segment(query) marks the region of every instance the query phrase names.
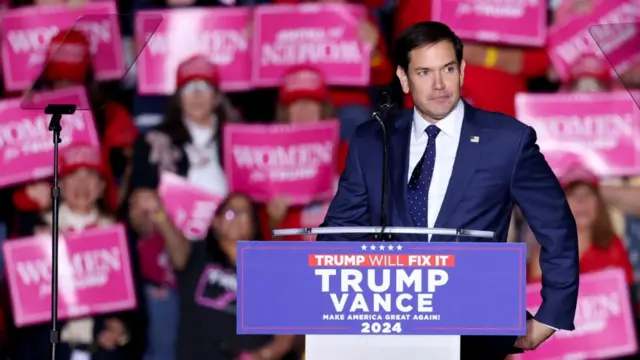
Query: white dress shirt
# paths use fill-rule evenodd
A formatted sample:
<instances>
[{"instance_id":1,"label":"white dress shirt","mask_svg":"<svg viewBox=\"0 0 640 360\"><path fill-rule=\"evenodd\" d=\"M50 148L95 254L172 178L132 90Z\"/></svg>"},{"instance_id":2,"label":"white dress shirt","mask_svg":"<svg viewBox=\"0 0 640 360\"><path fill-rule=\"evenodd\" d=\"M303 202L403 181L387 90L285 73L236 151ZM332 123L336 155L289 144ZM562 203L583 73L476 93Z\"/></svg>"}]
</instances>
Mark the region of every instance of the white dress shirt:
<instances>
[{"instance_id":1,"label":"white dress shirt","mask_svg":"<svg viewBox=\"0 0 640 360\"><path fill-rule=\"evenodd\" d=\"M434 170L428 194L427 215L427 222L429 227L433 228L443 203L452 173L460 138L464 115L464 102L461 99L451 113L435 124L441 131L436 138L436 154ZM413 121L410 139L409 170L407 176L407 183L408 183L412 173L417 164L424 154L428 140L428 136L425 130L431 124L425 120L414 108Z\"/></svg>"},{"instance_id":2,"label":"white dress shirt","mask_svg":"<svg viewBox=\"0 0 640 360\"><path fill-rule=\"evenodd\" d=\"M189 159L190 164L187 176L189 183L203 190L221 197L225 197L228 192L228 187L224 171L219 161L218 147L216 142L212 141L214 134L213 128L209 126L202 126L185 119L185 124L191 136L192 142L185 146L185 151Z\"/></svg>"},{"instance_id":3,"label":"white dress shirt","mask_svg":"<svg viewBox=\"0 0 640 360\"><path fill-rule=\"evenodd\" d=\"M448 115L433 125L437 126L441 130L436 139L436 156L433 174L428 194L427 215L427 223L430 228L434 227L436 220L441 209L451 176L458 148L464 116L464 103L460 99L454 110ZM414 109L410 141L409 168L407 176L407 185L415 167L425 152L428 140L428 136L425 130L431 124L426 120ZM555 330L559 329L544 324ZM429 235L429 242L431 239L431 235Z\"/></svg>"}]
</instances>

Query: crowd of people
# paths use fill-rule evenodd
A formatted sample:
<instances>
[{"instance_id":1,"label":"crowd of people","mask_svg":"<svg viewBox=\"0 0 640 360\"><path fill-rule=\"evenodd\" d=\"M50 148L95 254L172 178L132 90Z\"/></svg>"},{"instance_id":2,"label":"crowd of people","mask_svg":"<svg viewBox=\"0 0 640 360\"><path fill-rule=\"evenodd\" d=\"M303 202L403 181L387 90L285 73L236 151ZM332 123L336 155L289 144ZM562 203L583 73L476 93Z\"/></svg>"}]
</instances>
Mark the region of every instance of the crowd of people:
<instances>
[{"instance_id":1,"label":"crowd of people","mask_svg":"<svg viewBox=\"0 0 640 360\"><path fill-rule=\"evenodd\" d=\"M381 89L392 93L399 107L411 108L411 100L403 96L396 79L392 52L394 39L406 28L417 22L431 19L431 0L351 0L366 7L370 14L358 36L372 47L370 84L366 87L328 86L323 74L308 63L293 67L284 74L280 87L225 93L220 86L220 71L207 56L197 55L182 59L174 75L176 92L168 96L140 95L131 76L121 81L99 82L94 79L88 40L80 31L62 31L50 39L50 46L57 49L61 42L79 47L84 55L71 60L51 57L37 83L41 90L83 86L87 89L101 148L79 143L60 150L61 202L59 220L61 234L75 234L120 223L126 224L138 306L126 311L61 321L60 360L73 360L76 353L90 353L92 359L196 360L211 359L301 359L304 355L304 338L293 336L236 336L235 300L207 304L198 295L201 278L215 269L219 275L210 292L235 292L236 241L245 240L272 240L271 229L298 227L308 213L324 207L325 203L293 204L285 194L260 203L243 193L235 192L228 183L223 164L222 128L228 123L310 123L337 118L341 126L336 176L341 172L351 135L359 124L369 120ZM558 81L545 48L522 48L468 41L464 43L465 75L463 98L478 107L516 116L514 97L520 92L603 92L622 87L640 86L636 68L622 74L623 84L589 67L575 73L569 83ZM559 176L576 219L579 235L581 272L592 272L611 267L623 268L631 290L638 280L628 250L631 236L627 231L640 221L640 188L635 177L601 180L583 167ZM10 242L40 234L51 234L51 181L43 179L0 189L0 241ZM158 192L162 172L174 172L195 187L224 198L216 210L207 235L202 239L187 239L170 218ZM39 360L50 357L49 323L15 326L6 278L0 275L0 359ZM133 14L142 10L187 7L228 7L305 2L301 0L135 0L118 2L119 12ZM531 283L539 281L540 271L536 261L539 248L517 209L513 213L510 241L530 243L528 276ZM549 0L549 25L558 20L555 9L571 7L578 9L593 7L597 0ZM8 2L7 8L67 3L71 7L81 7L92 0L17 0ZM125 40L134 38L134 22L120 24ZM156 258L162 255L169 272L158 269ZM4 91L4 98L20 98L23 94ZM344 0L317 0L321 2L348 2Z\"/></svg>"}]
</instances>

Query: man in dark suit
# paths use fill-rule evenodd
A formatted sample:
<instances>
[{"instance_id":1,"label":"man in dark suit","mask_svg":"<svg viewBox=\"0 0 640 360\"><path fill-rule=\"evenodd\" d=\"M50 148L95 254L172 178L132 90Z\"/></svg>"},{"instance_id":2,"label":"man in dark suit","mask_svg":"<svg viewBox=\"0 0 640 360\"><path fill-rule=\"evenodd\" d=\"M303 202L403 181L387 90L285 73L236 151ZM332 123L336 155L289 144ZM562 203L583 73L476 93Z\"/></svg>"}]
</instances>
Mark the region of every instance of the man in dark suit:
<instances>
[{"instance_id":1,"label":"man in dark suit","mask_svg":"<svg viewBox=\"0 0 640 360\"><path fill-rule=\"evenodd\" d=\"M509 116L477 109L461 99L460 92L464 77L463 43L446 25L436 22L422 22L411 27L398 39L395 47L398 77L404 92L412 96L416 107L402 114L387 126L389 143L389 191L388 208L389 222L392 226L466 229L494 231L496 235L493 241L506 242L513 205L518 205L541 245L542 292L543 302L535 317L529 315L526 337L462 337L462 359L502 360L508 353L534 349L559 329L572 330L578 291L578 252L576 224L560 185L536 144L536 133L532 128ZM323 226L380 226L382 195L382 132L379 123L372 121L361 125L352 138L345 169L340 179L338 191L329 208ZM451 237L437 236L397 235L395 241L452 241ZM365 236L327 236L317 240L366 240ZM484 241L466 237L464 241Z\"/></svg>"}]
</instances>

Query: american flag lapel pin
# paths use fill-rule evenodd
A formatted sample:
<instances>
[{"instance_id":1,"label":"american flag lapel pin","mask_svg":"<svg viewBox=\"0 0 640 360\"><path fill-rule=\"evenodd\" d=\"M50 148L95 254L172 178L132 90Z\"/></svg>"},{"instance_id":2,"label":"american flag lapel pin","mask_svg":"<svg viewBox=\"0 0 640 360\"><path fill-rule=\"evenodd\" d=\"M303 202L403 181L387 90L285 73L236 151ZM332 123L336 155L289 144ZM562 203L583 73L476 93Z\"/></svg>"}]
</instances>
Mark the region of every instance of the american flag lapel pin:
<instances>
[{"instance_id":1,"label":"american flag lapel pin","mask_svg":"<svg viewBox=\"0 0 640 360\"><path fill-rule=\"evenodd\" d=\"M480 139L479 136L472 136L470 139L471 142L474 143L479 143Z\"/></svg>"}]
</instances>

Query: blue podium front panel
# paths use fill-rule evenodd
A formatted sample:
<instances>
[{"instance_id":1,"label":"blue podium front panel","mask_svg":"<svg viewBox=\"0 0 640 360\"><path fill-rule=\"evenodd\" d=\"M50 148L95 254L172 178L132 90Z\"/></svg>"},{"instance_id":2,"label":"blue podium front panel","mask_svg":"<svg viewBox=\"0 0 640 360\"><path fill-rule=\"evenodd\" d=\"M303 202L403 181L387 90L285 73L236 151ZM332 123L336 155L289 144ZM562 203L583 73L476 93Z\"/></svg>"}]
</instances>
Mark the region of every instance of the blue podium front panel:
<instances>
[{"instance_id":1,"label":"blue podium front panel","mask_svg":"<svg viewBox=\"0 0 640 360\"><path fill-rule=\"evenodd\" d=\"M526 331L525 288L526 284L526 244L466 243L298 242L265 242L242 242L238 244L237 333L242 334L413 334L436 335L523 335Z\"/></svg>"}]
</instances>

